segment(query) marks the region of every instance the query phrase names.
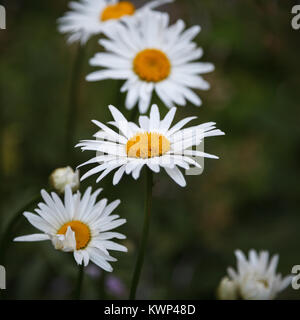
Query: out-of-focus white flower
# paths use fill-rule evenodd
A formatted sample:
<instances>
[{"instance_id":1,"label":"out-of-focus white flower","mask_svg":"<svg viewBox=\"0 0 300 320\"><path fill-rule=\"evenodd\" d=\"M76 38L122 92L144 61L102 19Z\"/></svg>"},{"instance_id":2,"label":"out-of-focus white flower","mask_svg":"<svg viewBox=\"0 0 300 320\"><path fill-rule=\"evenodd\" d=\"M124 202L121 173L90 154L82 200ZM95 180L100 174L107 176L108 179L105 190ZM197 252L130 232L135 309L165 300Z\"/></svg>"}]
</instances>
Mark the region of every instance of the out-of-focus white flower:
<instances>
[{"instance_id":1,"label":"out-of-focus white flower","mask_svg":"<svg viewBox=\"0 0 300 320\"><path fill-rule=\"evenodd\" d=\"M121 20L130 19L140 14L145 10L151 10L166 3L172 2L174 0L155 0L149 2L140 8L136 8L131 1L105 0L82 0L78 1L74 1L70 2L69 7L71 10L67 12L64 16L58 19L58 28L60 32L69 34L68 39L69 43L80 41L83 46L88 41L91 36L102 33L106 28L111 29Z\"/></svg>"},{"instance_id":2,"label":"out-of-focus white flower","mask_svg":"<svg viewBox=\"0 0 300 320\"><path fill-rule=\"evenodd\" d=\"M147 11L133 20L129 20L122 24L118 24L115 28L104 30L108 39L100 39L100 44L109 52L97 53L90 61L91 66L102 67L106 69L94 71L85 78L89 81L98 81L106 79L117 79L126 80L120 91L127 92L125 104L127 109L131 109L138 103L140 113L145 113L149 108L154 91L168 108L175 106L184 106L188 101L197 106L201 105L201 99L192 89L207 90L211 87L201 75L215 70L213 64L197 61L203 56L203 51L193 40L200 31L200 26L194 26L186 30L184 21L178 20L174 25L169 25L169 15L165 13Z\"/></svg>"},{"instance_id":3,"label":"out-of-focus white flower","mask_svg":"<svg viewBox=\"0 0 300 320\"><path fill-rule=\"evenodd\" d=\"M279 255L275 255L269 260L269 252L265 251L262 251L258 253L254 250L250 250L248 260L242 251L236 249L235 253L237 260L237 272L230 267L228 269L228 274L230 278L222 281L219 288L219 298L222 299L231 299L229 298L248 300L269 300L274 298L291 283L291 276L287 276L282 278L281 274L276 273L276 269L278 264ZM234 293L234 288L236 289L236 293Z\"/></svg>"},{"instance_id":4,"label":"out-of-focus white flower","mask_svg":"<svg viewBox=\"0 0 300 320\"><path fill-rule=\"evenodd\" d=\"M177 109L173 107L161 121L158 106L153 104L150 112L150 116L139 116L139 125L128 121L120 111L113 106L108 106L115 121L109 123L118 129L119 134L99 121L93 121L101 130L94 135L98 140L83 140L75 147L81 147L82 150L89 150L98 152L97 156L82 164L84 165L97 163L96 167L90 170L81 177L82 180L94 174L101 173L96 181L98 182L113 170L117 169L114 175L113 184L116 185L125 173L128 175L132 174L134 179L138 179L142 168L146 166L155 173L159 172L163 167L167 174L178 184L183 187L186 186L186 181L179 167L188 170L192 166L200 167L199 163L193 158L198 157L205 157L219 159L215 156L198 150L192 150L191 147L199 145L207 137L224 135L223 131L216 129L214 121L183 129L186 124L197 117L188 117L171 126Z\"/></svg>"},{"instance_id":5,"label":"out-of-focus white flower","mask_svg":"<svg viewBox=\"0 0 300 320\"><path fill-rule=\"evenodd\" d=\"M103 199L96 203L96 199L102 189L98 189L93 193L91 193L91 186L87 189L82 198L80 193L72 194L70 186L68 184L65 189L64 204L54 191L50 195L42 189L41 194L45 202L37 204L39 208L35 210L37 214L24 211L24 215L32 225L44 233L28 235L15 238L14 241L36 241L51 240L55 249L67 252L73 252L76 263L82 265L87 266L90 260L103 269L110 272L112 268L108 261L116 261L116 259L110 256L108 250L113 250L127 252L127 248L112 241L113 238L122 239L127 238L122 234L110 231L125 223L126 219L119 219L119 215L110 215L120 203L119 199L107 205L107 199Z\"/></svg>"},{"instance_id":6,"label":"out-of-focus white flower","mask_svg":"<svg viewBox=\"0 0 300 320\"><path fill-rule=\"evenodd\" d=\"M236 300L238 297L237 286L235 282L231 280L227 277L224 277L221 281L217 291L217 295L218 299L223 300Z\"/></svg>"},{"instance_id":7,"label":"out-of-focus white flower","mask_svg":"<svg viewBox=\"0 0 300 320\"><path fill-rule=\"evenodd\" d=\"M71 167L67 166L67 167L55 169L51 174L50 177L50 183L54 190L60 193L63 193L66 185L70 185L71 188L73 192L77 191L78 190L80 185L79 176L79 172L77 169L74 173L74 171Z\"/></svg>"}]
</instances>

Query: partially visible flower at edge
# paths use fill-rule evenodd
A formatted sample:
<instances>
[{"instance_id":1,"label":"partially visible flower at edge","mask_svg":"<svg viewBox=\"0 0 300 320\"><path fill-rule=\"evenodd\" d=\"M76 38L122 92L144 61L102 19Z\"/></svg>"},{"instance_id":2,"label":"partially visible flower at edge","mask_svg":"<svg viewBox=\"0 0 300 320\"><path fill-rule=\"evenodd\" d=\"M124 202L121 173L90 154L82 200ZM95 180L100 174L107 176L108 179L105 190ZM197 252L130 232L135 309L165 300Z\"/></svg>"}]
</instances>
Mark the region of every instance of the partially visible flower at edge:
<instances>
[{"instance_id":1,"label":"partially visible flower at edge","mask_svg":"<svg viewBox=\"0 0 300 320\"><path fill-rule=\"evenodd\" d=\"M254 250L250 250L248 260L242 251L236 249L235 253L237 260L237 272L230 267L228 269L228 275L230 276L222 279L217 292L218 299L223 300L236 300L240 299L245 300L269 300L273 299L291 283L292 277L288 276L282 278L281 274L276 273L276 269L278 264L279 256L275 255L269 260L269 252L265 251L258 253Z\"/></svg>"},{"instance_id":2,"label":"partially visible flower at edge","mask_svg":"<svg viewBox=\"0 0 300 320\"><path fill-rule=\"evenodd\" d=\"M173 2L173 0L155 0L149 2L140 8L136 9L134 5L129 1L107 0L81 0L79 1L71 1L69 4L70 11L66 12L64 16L58 19L58 30L62 33L68 34L68 43L79 42L84 46L91 36L102 33L106 28L110 29L114 27L115 23L121 20L131 19L145 10L150 10L167 3Z\"/></svg>"}]
</instances>

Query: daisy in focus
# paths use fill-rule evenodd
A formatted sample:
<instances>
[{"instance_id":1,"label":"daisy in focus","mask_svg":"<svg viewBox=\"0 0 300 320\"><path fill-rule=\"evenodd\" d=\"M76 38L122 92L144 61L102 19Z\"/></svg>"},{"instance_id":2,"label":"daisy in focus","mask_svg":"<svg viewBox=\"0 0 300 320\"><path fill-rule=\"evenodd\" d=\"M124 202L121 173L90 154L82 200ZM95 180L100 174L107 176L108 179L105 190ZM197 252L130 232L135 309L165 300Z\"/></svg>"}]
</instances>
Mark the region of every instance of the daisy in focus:
<instances>
[{"instance_id":1,"label":"daisy in focus","mask_svg":"<svg viewBox=\"0 0 300 320\"><path fill-rule=\"evenodd\" d=\"M131 109L138 103L140 113L145 113L148 109L154 91L169 109L175 105L184 106L188 100L198 107L202 104L201 100L191 89L207 90L211 86L200 75L214 70L214 64L194 61L201 58L203 54L202 49L197 47L196 43L192 41L200 31L200 26L194 26L185 30L185 23L180 19L173 25L169 26L169 15L164 13L146 11L141 15L136 17L136 19L128 20L112 29L106 29L105 34L109 39L102 39L98 42L109 52L97 53L90 61L90 65L98 67L104 67L105 69L91 73L85 78L89 81L97 81L107 79L122 79L126 81L120 91L127 92L125 104L127 109Z\"/></svg>"},{"instance_id":2,"label":"daisy in focus","mask_svg":"<svg viewBox=\"0 0 300 320\"><path fill-rule=\"evenodd\" d=\"M44 202L38 204L38 209L35 209L36 213L24 212L24 215L33 226L43 232L39 233L15 238L14 241L38 241L51 240L55 249L67 252L73 252L74 257L77 264L87 266L90 260L91 261L106 271L110 272L113 270L109 262L117 260L110 256L108 250L113 250L127 252L127 248L110 240L114 238L121 239L127 238L122 234L110 231L125 223L126 219L119 219L119 215L110 215L121 202L117 200L107 205L107 199L103 199L96 203L96 198L103 189L99 189L92 193L90 186L85 192L82 198L80 193L72 194L71 188L68 184L65 189L64 204L55 192L52 192L50 196L45 190L40 191Z\"/></svg>"},{"instance_id":3,"label":"daisy in focus","mask_svg":"<svg viewBox=\"0 0 300 320\"><path fill-rule=\"evenodd\" d=\"M69 7L71 10L66 13L63 17L58 19L58 28L61 33L68 33L68 42L71 43L79 41L83 45L88 41L91 36L102 33L105 28L112 28L117 21L125 19L138 15L145 10L153 9L166 3L172 2L174 0L155 0L149 2L140 8L136 8L131 1L105 0L81 0L77 2L74 1L70 2Z\"/></svg>"},{"instance_id":4,"label":"daisy in focus","mask_svg":"<svg viewBox=\"0 0 300 320\"><path fill-rule=\"evenodd\" d=\"M177 109L173 107L161 121L160 114L156 104L151 107L150 117L146 116L140 116L138 125L132 122L128 122L121 112L113 106L109 106L114 121L109 123L118 129L118 133L99 121L92 121L101 129L94 136L97 140L83 140L77 146L83 150L97 151L97 156L79 166L97 163L97 166L90 170L82 176L82 180L94 174L100 174L96 181L98 182L112 171L117 169L112 180L115 186L120 180L124 173L131 174L134 179L138 179L142 168L146 166L154 172L158 173L162 167L172 179L183 188L186 184L185 178L178 167L188 170L191 166L200 167L195 157L205 157L218 159L218 157L208 154L198 150L192 150L191 147L199 145L205 137L224 135L224 133L216 128L214 122L210 122L184 129L182 129L186 124L197 117L189 117L179 121L176 125L171 126Z\"/></svg>"},{"instance_id":5,"label":"daisy in focus","mask_svg":"<svg viewBox=\"0 0 300 320\"><path fill-rule=\"evenodd\" d=\"M220 300L234 300L238 299L251 300L270 300L274 298L291 283L291 276L287 276L282 278L281 274L276 273L276 269L278 264L279 256L275 255L269 260L269 253L266 251L262 251L258 253L254 250L250 250L248 260L244 253L237 249L235 253L237 260L237 272L231 268L228 268L229 279L228 277L223 278L218 289L218 295Z\"/></svg>"}]
</instances>

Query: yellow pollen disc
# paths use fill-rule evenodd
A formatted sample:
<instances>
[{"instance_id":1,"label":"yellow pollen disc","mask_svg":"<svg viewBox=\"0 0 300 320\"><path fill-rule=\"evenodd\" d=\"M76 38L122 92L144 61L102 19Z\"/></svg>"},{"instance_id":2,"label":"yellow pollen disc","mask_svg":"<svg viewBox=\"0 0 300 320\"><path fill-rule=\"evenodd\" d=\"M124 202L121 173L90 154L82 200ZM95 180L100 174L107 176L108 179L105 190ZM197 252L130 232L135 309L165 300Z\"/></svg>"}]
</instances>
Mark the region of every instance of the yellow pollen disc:
<instances>
[{"instance_id":1,"label":"yellow pollen disc","mask_svg":"<svg viewBox=\"0 0 300 320\"><path fill-rule=\"evenodd\" d=\"M124 16L127 15L133 15L135 12L135 8L133 4L127 1L122 1L113 5L109 5L105 8L101 14L101 17L100 17L102 21L106 21L112 19L119 19Z\"/></svg>"},{"instance_id":2,"label":"yellow pollen disc","mask_svg":"<svg viewBox=\"0 0 300 320\"><path fill-rule=\"evenodd\" d=\"M137 54L133 62L133 68L135 72L139 77L141 79L148 82L157 82L161 81L165 79L169 76L171 68L171 64L169 59L166 54L159 50L155 49L145 49Z\"/></svg>"},{"instance_id":3,"label":"yellow pollen disc","mask_svg":"<svg viewBox=\"0 0 300 320\"><path fill-rule=\"evenodd\" d=\"M90 230L88 226L80 221L78 221L74 220L66 223L58 230L57 234L62 234L64 235L67 231L68 227L70 226L72 230L75 234L76 244L76 248L77 250L85 248L88 244L91 238Z\"/></svg>"},{"instance_id":4,"label":"yellow pollen disc","mask_svg":"<svg viewBox=\"0 0 300 320\"><path fill-rule=\"evenodd\" d=\"M266 289L267 287L268 289L269 285L268 281L264 279L261 279L257 281L263 284Z\"/></svg>"},{"instance_id":5,"label":"yellow pollen disc","mask_svg":"<svg viewBox=\"0 0 300 320\"><path fill-rule=\"evenodd\" d=\"M161 156L170 150L170 143L168 139L162 135L157 133L150 133L140 133L129 139L126 145L126 150L128 157L141 158L149 158L154 157Z\"/></svg>"}]
</instances>

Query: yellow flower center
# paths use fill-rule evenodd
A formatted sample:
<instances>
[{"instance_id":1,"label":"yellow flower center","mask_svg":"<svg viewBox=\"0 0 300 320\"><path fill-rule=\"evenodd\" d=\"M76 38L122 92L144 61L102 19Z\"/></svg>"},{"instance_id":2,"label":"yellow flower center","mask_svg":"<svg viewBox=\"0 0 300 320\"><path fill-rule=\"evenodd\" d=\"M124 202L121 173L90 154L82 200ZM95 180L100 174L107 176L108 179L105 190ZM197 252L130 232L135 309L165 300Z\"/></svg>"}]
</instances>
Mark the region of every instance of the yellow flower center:
<instances>
[{"instance_id":1,"label":"yellow flower center","mask_svg":"<svg viewBox=\"0 0 300 320\"><path fill-rule=\"evenodd\" d=\"M260 279L257 281L261 283L262 284L264 284L262 285L266 288L270 287L269 286L268 280L264 279Z\"/></svg>"},{"instance_id":2,"label":"yellow flower center","mask_svg":"<svg viewBox=\"0 0 300 320\"><path fill-rule=\"evenodd\" d=\"M141 79L148 82L157 82L161 81L165 79L169 76L171 68L171 64L169 59L165 53L159 50L155 49L145 49L137 54L133 62L133 68L135 72L139 77Z\"/></svg>"},{"instance_id":3,"label":"yellow flower center","mask_svg":"<svg viewBox=\"0 0 300 320\"><path fill-rule=\"evenodd\" d=\"M127 1L120 1L120 2L113 5L108 5L103 11L100 18L102 21L106 21L112 19L119 19L124 16L127 15L133 15L135 12L135 8L133 4Z\"/></svg>"},{"instance_id":4,"label":"yellow flower center","mask_svg":"<svg viewBox=\"0 0 300 320\"><path fill-rule=\"evenodd\" d=\"M91 238L91 235L89 227L84 223L80 221L75 220L66 223L58 230L57 234L62 234L64 235L67 231L68 227L70 226L72 230L75 234L76 244L76 248L77 250L85 248L88 244Z\"/></svg>"},{"instance_id":5,"label":"yellow flower center","mask_svg":"<svg viewBox=\"0 0 300 320\"><path fill-rule=\"evenodd\" d=\"M126 145L126 150L128 157L141 158L149 158L159 156L161 156L170 150L170 143L168 139L162 135L157 133L151 133L145 132L147 133L139 133L130 139L128 141Z\"/></svg>"}]
</instances>

